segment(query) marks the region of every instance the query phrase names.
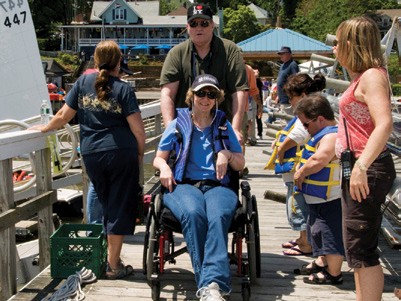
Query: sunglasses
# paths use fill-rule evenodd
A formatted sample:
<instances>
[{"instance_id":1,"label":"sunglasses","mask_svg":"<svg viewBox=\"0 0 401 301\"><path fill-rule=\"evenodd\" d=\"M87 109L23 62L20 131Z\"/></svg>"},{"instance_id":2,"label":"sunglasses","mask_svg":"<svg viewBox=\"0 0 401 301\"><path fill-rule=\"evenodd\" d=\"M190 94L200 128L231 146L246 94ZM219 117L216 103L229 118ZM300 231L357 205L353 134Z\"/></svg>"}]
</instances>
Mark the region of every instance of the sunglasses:
<instances>
[{"instance_id":1,"label":"sunglasses","mask_svg":"<svg viewBox=\"0 0 401 301\"><path fill-rule=\"evenodd\" d=\"M210 22L206 20L200 21L199 22L192 20L194 21L189 22L189 26L192 28L194 28L198 26L199 24L200 26L205 28L209 26Z\"/></svg>"},{"instance_id":2,"label":"sunglasses","mask_svg":"<svg viewBox=\"0 0 401 301\"><path fill-rule=\"evenodd\" d=\"M310 123L315 121L318 119L316 118L313 119L308 121L309 122L302 123L304 127L304 128L308 129Z\"/></svg>"},{"instance_id":3,"label":"sunglasses","mask_svg":"<svg viewBox=\"0 0 401 301\"><path fill-rule=\"evenodd\" d=\"M215 92L208 92L203 90L199 90L199 91L194 92L195 95L202 98L206 96L207 96L208 99L216 99L217 97L217 93Z\"/></svg>"}]
</instances>

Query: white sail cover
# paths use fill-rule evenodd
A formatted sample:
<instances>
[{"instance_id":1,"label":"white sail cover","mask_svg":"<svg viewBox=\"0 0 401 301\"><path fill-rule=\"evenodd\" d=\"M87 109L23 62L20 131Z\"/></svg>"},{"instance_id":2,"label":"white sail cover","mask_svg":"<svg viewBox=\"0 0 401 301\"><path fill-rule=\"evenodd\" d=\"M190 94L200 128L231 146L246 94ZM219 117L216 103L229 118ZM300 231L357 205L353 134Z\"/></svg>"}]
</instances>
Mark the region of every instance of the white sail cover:
<instances>
[{"instance_id":1,"label":"white sail cover","mask_svg":"<svg viewBox=\"0 0 401 301\"><path fill-rule=\"evenodd\" d=\"M41 61L33 23L29 6L27 0L5 0L0 3L0 93L0 120L9 119L23 120L35 115L39 115L40 106L43 99L47 99L50 105L45 76Z\"/></svg>"}]
</instances>

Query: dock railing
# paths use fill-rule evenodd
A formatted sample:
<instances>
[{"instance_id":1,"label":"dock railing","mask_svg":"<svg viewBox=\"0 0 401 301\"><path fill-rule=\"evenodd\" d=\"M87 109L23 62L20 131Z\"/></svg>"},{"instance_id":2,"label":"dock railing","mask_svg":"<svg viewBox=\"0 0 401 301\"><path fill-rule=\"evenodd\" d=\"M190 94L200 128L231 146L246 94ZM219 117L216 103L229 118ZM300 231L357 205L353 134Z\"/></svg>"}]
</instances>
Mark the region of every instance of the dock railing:
<instances>
[{"instance_id":1,"label":"dock railing","mask_svg":"<svg viewBox=\"0 0 401 301\"><path fill-rule=\"evenodd\" d=\"M0 254L0 300L7 300L17 292L17 264L16 229L15 224L23 220L29 219L37 214L39 250L39 265L41 271L50 264L50 237L54 230L53 223L52 205L57 201L56 187L60 187L60 179L53 180L51 168L51 152L48 146L47 137L55 133L43 133L36 131L17 130L10 132L0 132ZM13 158L34 152L34 172L36 176L35 187L35 196L24 202L16 203L13 179ZM145 124L146 138L144 163L149 163L153 159L156 147L163 131L160 105L158 101L141 106L141 113ZM83 172L81 180L86 177ZM71 185L70 180L65 185ZM84 201L86 195L84 188Z\"/></svg>"}]
</instances>

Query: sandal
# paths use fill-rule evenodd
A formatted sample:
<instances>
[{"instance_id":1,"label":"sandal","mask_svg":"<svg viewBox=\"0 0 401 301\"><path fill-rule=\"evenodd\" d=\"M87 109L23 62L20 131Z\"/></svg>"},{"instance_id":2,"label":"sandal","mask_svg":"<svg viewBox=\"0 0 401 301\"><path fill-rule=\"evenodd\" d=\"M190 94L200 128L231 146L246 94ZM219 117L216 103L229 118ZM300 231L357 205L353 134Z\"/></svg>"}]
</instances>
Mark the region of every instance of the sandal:
<instances>
[{"instance_id":1,"label":"sandal","mask_svg":"<svg viewBox=\"0 0 401 301\"><path fill-rule=\"evenodd\" d=\"M323 274L323 278L319 277L318 273L314 273L310 275L312 275L312 279L308 278L310 277L305 277L303 278L303 282L309 284L329 285L338 285L343 283L342 273L341 273L337 276L333 276L326 271L326 269L322 269L324 270L320 273Z\"/></svg>"},{"instance_id":2,"label":"sandal","mask_svg":"<svg viewBox=\"0 0 401 301\"><path fill-rule=\"evenodd\" d=\"M117 269L112 269L109 264L108 262L107 264L106 273L105 275L106 279L112 280L125 278L127 276L133 274L134 270L132 266L130 265L124 265L122 261L120 259L119 266Z\"/></svg>"},{"instance_id":3,"label":"sandal","mask_svg":"<svg viewBox=\"0 0 401 301\"><path fill-rule=\"evenodd\" d=\"M298 245L299 244L295 241L297 240L291 240L282 244L282 248L284 248L289 249Z\"/></svg>"},{"instance_id":4,"label":"sandal","mask_svg":"<svg viewBox=\"0 0 401 301\"><path fill-rule=\"evenodd\" d=\"M302 265L300 269L294 269L294 274L299 275L310 275L314 273L318 273L323 271L327 266L327 265L322 267L316 264L315 260L311 262L311 267L308 267L309 264L306 264Z\"/></svg>"},{"instance_id":5,"label":"sandal","mask_svg":"<svg viewBox=\"0 0 401 301\"><path fill-rule=\"evenodd\" d=\"M299 244L298 246L292 247L285 251L283 251L283 254L287 256L307 256L312 255L312 252L305 252L301 250Z\"/></svg>"}]
</instances>

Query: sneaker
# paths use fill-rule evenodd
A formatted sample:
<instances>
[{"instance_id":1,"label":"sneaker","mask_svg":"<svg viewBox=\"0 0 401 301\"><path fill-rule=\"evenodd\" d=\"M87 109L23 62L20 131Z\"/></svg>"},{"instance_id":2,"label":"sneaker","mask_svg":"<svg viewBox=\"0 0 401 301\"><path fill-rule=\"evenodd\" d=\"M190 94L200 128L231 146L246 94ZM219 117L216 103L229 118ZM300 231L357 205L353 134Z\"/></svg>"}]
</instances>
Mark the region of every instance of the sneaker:
<instances>
[{"instance_id":1,"label":"sneaker","mask_svg":"<svg viewBox=\"0 0 401 301\"><path fill-rule=\"evenodd\" d=\"M196 295L201 301L224 301L225 299L221 296L219 285L215 282L211 282L208 286L200 288L197 292Z\"/></svg>"},{"instance_id":2,"label":"sneaker","mask_svg":"<svg viewBox=\"0 0 401 301\"><path fill-rule=\"evenodd\" d=\"M258 134L258 139L261 140L263 140L263 137L261 133L259 136Z\"/></svg>"}]
</instances>

